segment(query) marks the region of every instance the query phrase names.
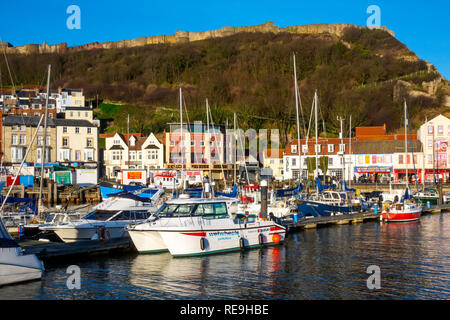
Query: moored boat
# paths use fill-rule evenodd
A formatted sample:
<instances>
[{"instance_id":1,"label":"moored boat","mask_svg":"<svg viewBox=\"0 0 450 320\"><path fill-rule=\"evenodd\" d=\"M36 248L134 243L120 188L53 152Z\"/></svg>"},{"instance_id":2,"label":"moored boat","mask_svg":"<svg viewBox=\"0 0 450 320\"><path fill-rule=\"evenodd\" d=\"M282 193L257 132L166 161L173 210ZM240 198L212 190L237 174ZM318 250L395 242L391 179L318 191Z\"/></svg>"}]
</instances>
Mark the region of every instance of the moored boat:
<instances>
[{"instance_id":1,"label":"moored boat","mask_svg":"<svg viewBox=\"0 0 450 320\"><path fill-rule=\"evenodd\" d=\"M185 199L176 199L167 201L153 218L143 223L130 226L127 229L132 240L139 252L152 252L164 250L169 250L173 256L185 256L200 255L238 250L245 248L258 247L264 245L278 244L284 241L286 231L285 227L277 224L273 221L266 219L262 219L256 216L250 217L236 213L238 200L220 197L219 198Z\"/></svg>"},{"instance_id":2,"label":"moored boat","mask_svg":"<svg viewBox=\"0 0 450 320\"><path fill-rule=\"evenodd\" d=\"M0 219L0 286L10 284L33 280L41 279L44 268L43 263L33 254L23 254L21 249L15 240L9 234Z\"/></svg>"}]
</instances>

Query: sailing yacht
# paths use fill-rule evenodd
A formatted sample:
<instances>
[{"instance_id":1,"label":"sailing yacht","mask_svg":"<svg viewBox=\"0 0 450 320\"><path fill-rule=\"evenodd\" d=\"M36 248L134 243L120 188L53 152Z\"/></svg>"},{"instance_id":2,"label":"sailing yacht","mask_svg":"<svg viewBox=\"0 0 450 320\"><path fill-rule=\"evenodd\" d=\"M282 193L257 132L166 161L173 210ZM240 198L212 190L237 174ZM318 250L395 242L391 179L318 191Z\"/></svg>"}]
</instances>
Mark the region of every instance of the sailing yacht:
<instances>
[{"instance_id":1,"label":"sailing yacht","mask_svg":"<svg viewBox=\"0 0 450 320\"><path fill-rule=\"evenodd\" d=\"M41 279L44 268L43 263L33 254L24 255L18 243L9 235L0 218L0 286L10 284L27 281Z\"/></svg>"},{"instance_id":2,"label":"sailing yacht","mask_svg":"<svg viewBox=\"0 0 450 320\"><path fill-rule=\"evenodd\" d=\"M422 207L416 204L409 192L408 179L408 169L406 166L406 186L405 193L399 202L394 202L392 206L388 203L383 204L382 217L383 221L390 222L406 222L419 220L420 216L422 212ZM407 126L409 125L409 121L407 109L406 99L404 103L405 121L405 155L407 152ZM414 155L412 155L413 161L414 164ZM416 181L417 186L417 178Z\"/></svg>"}]
</instances>

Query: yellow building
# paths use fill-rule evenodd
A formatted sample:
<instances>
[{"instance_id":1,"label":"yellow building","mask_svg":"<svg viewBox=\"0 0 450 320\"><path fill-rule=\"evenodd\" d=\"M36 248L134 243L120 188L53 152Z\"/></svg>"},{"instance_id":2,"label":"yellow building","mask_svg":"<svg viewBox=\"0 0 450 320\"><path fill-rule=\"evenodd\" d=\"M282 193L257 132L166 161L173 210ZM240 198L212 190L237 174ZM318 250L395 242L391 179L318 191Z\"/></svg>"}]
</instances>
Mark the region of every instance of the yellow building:
<instances>
[{"instance_id":1,"label":"yellow building","mask_svg":"<svg viewBox=\"0 0 450 320\"><path fill-rule=\"evenodd\" d=\"M26 163L36 163L40 164L42 160L42 153L44 138L44 134L43 130L44 120L42 121L41 126L37 127L40 120L40 116L31 116L33 117L14 115L3 116L2 131L2 148L3 156L2 160L4 165L8 164L21 163L25 156L27 149L31 142L34 134L38 131L37 135L25 160ZM45 162L56 162L56 128L53 119L47 118L46 149Z\"/></svg>"}]
</instances>

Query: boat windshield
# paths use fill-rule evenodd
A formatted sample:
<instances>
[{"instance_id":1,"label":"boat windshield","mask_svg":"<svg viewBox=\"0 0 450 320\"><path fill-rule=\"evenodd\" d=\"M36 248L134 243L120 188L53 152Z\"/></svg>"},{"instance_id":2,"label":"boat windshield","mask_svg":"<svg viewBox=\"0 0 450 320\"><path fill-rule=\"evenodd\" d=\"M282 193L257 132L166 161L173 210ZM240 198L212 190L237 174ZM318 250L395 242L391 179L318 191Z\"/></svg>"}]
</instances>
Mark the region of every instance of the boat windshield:
<instances>
[{"instance_id":1,"label":"boat windshield","mask_svg":"<svg viewBox=\"0 0 450 320\"><path fill-rule=\"evenodd\" d=\"M53 220L55 216L55 214L49 214L46 219L45 222L45 223L49 223L53 222Z\"/></svg>"},{"instance_id":2,"label":"boat windshield","mask_svg":"<svg viewBox=\"0 0 450 320\"><path fill-rule=\"evenodd\" d=\"M181 205L175 204L168 204L170 205L165 205L162 209L159 214L159 216L164 217L185 217L190 216L192 211L195 206L195 204L179 204Z\"/></svg>"},{"instance_id":3,"label":"boat windshield","mask_svg":"<svg viewBox=\"0 0 450 320\"><path fill-rule=\"evenodd\" d=\"M221 203L199 204L193 213L194 216L201 216L206 219L221 219L228 218L228 216L226 204L221 202Z\"/></svg>"},{"instance_id":4,"label":"boat windshield","mask_svg":"<svg viewBox=\"0 0 450 320\"><path fill-rule=\"evenodd\" d=\"M337 200L341 200L340 199L339 193L335 192L333 192L332 195L333 198Z\"/></svg>"},{"instance_id":5,"label":"boat windshield","mask_svg":"<svg viewBox=\"0 0 450 320\"><path fill-rule=\"evenodd\" d=\"M149 213L147 211L143 210L135 211L136 210L131 211L127 210L124 210L112 218L110 221L130 220L137 220L146 219L149 217Z\"/></svg>"},{"instance_id":6,"label":"boat windshield","mask_svg":"<svg viewBox=\"0 0 450 320\"><path fill-rule=\"evenodd\" d=\"M105 221L109 219L119 212L119 210L95 210L86 216L81 219Z\"/></svg>"},{"instance_id":7,"label":"boat windshield","mask_svg":"<svg viewBox=\"0 0 450 320\"><path fill-rule=\"evenodd\" d=\"M206 219L217 219L228 218L227 208L225 203L220 202L216 203L189 204L167 204L163 207L159 213L159 217L182 217L197 216L201 216Z\"/></svg>"}]
</instances>

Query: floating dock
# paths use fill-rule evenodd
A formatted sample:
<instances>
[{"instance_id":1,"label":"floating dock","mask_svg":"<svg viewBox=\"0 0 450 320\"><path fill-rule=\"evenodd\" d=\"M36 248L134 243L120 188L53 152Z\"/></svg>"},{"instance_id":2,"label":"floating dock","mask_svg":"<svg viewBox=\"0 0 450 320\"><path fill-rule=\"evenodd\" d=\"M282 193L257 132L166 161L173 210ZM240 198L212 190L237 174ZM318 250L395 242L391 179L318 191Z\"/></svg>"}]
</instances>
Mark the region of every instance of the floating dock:
<instances>
[{"instance_id":1,"label":"floating dock","mask_svg":"<svg viewBox=\"0 0 450 320\"><path fill-rule=\"evenodd\" d=\"M46 260L56 258L60 258L78 255L103 254L118 251L124 252L125 251L132 251L134 248L130 238L119 238L106 241L91 240L85 241L80 241L69 243L33 241L18 242L24 251L24 254L35 254L40 260Z\"/></svg>"},{"instance_id":2,"label":"floating dock","mask_svg":"<svg viewBox=\"0 0 450 320\"><path fill-rule=\"evenodd\" d=\"M299 218L296 222L292 219L287 219L283 220L282 224L290 229L307 229L316 228L319 226L334 224L339 225L361 223L368 221L375 221L380 219L381 212L379 208L378 213L376 213L373 211L369 211L360 213L348 214L343 214L331 216L310 217L306 218ZM429 207L425 206L423 208L423 214L427 214L438 213L450 210L450 204L445 204L441 205L434 205Z\"/></svg>"}]
</instances>

